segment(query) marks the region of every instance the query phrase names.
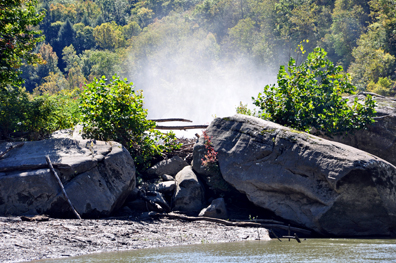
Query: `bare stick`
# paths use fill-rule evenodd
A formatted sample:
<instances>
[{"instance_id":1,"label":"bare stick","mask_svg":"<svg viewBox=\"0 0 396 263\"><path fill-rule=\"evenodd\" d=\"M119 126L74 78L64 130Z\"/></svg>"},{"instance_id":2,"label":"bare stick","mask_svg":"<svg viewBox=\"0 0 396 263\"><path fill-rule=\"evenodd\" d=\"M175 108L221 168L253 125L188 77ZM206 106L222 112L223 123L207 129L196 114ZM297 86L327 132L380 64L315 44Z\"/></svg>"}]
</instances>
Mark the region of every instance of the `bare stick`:
<instances>
[{"instance_id":1,"label":"bare stick","mask_svg":"<svg viewBox=\"0 0 396 263\"><path fill-rule=\"evenodd\" d=\"M169 118L167 119L151 119L151 121L158 122L170 122L174 121L185 122L193 122L190 120L179 118Z\"/></svg>"},{"instance_id":2,"label":"bare stick","mask_svg":"<svg viewBox=\"0 0 396 263\"><path fill-rule=\"evenodd\" d=\"M234 222L230 221L216 218L204 217L197 217L187 216L171 213L166 214L164 213L154 213L149 216L154 217L165 217L173 219L179 219L191 221L206 221L220 223L229 226L252 227L263 227L268 229L269 228L277 228L279 229L288 230L289 228L288 226L275 224L259 223L249 221L243 222L244 221ZM312 232L308 230L295 227L290 227L291 230L302 233L303 234L310 235Z\"/></svg>"},{"instance_id":3,"label":"bare stick","mask_svg":"<svg viewBox=\"0 0 396 263\"><path fill-rule=\"evenodd\" d=\"M57 180L59 185L60 186L64 196L67 200L70 206L70 207L78 219L81 219L81 217L72 204L65 190L63 185L52 164L50 160L49 156L46 156L46 160L50 168Z\"/></svg>"},{"instance_id":4,"label":"bare stick","mask_svg":"<svg viewBox=\"0 0 396 263\"><path fill-rule=\"evenodd\" d=\"M207 125L189 125L185 126L156 126L155 130L156 129L161 130L178 130L195 129L205 129L209 126Z\"/></svg>"},{"instance_id":5,"label":"bare stick","mask_svg":"<svg viewBox=\"0 0 396 263\"><path fill-rule=\"evenodd\" d=\"M281 242L283 242L281 240L275 233L271 228L270 230L277 239Z\"/></svg>"},{"instance_id":6,"label":"bare stick","mask_svg":"<svg viewBox=\"0 0 396 263\"><path fill-rule=\"evenodd\" d=\"M0 154L0 158L2 158L4 156L10 151L15 148L20 147L24 145L24 143L19 143L21 144L18 144L11 146L2 153Z\"/></svg>"}]
</instances>

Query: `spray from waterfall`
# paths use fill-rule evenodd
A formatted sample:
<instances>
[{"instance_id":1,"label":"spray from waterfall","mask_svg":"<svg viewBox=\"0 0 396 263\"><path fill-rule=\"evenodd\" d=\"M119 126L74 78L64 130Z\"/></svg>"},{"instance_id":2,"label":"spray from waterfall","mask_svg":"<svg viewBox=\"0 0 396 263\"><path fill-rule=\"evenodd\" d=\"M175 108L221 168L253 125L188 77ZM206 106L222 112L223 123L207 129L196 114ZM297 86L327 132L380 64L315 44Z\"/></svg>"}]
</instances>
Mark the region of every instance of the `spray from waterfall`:
<instances>
[{"instance_id":1,"label":"spray from waterfall","mask_svg":"<svg viewBox=\"0 0 396 263\"><path fill-rule=\"evenodd\" d=\"M149 119L170 118L181 118L193 120L193 124L210 124L214 117L233 116L236 112L236 107L242 102L252 108L252 96L256 97L266 84L274 83L276 75L272 69L259 68L246 58L240 57L236 59L228 60L219 59L208 55L208 50L207 38L200 41L189 39L185 39L173 46L168 43L156 49L154 53L139 62L140 68L128 77L134 82L137 89L143 90L145 107L148 111ZM200 135L201 130L192 130L186 133L177 132L178 136L192 137L197 131ZM178 125L178 123L172 123L169 125Z\"/></svg>"}]
</instances>

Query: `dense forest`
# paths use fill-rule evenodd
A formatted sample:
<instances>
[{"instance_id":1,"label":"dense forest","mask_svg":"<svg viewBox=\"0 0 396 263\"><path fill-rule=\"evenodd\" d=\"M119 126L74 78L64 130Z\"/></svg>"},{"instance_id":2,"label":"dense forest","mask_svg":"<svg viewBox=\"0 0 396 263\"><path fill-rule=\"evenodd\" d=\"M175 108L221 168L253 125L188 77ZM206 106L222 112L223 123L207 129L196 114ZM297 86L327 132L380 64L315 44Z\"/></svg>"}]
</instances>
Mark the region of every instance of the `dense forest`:
<instances>
[{"instance_id":1,"label":"dense forest","mask_svg":"<svg viewBox=\"0 0 396 263\"><path fill-rule=\"evenodd\" d=\"M201 62L209 72L219 65L238 62L243 67L253 67L263 72L277 69L293 56L299 60L296 48L301 42L309 53L318 45L326 50L331 61L341 66L352 75L354 85L360 90L372 91L384 95L394 95L396 91L396 73L395 69L396 43L396 2L392 0L279 0L275 1L265 0L159 0L93 0L39 0L38 10L43 10L46 14L39 27L45 36L45 41L38 45L36 50L47 63L36 66L26 66L22 68L26 89L42 93L51 93L84 85L95 77L110 76L116 73L134 80L161 74L161 79L170 82L177 77L165 72L160 72L162 67L184 67L185 71L192 70ZM182 60L180 54L184 54Z\"/></svg>"}]
</instances>

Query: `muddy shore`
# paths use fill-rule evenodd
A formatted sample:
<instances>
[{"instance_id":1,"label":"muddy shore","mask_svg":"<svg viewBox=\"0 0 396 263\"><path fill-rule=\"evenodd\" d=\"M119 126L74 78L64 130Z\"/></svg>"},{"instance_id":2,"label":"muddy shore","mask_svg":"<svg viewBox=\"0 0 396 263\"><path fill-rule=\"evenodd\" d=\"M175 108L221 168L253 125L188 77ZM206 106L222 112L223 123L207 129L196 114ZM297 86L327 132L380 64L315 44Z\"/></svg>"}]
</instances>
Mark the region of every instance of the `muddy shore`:
<instances>
[{"instance_id":1,"label":"muddy shore","mask_svg":"<svg viewBox=\"0 0 396 263\"><path fill-rule=\"evenodd\" d=\"M165 219L138 218L130 216L121 218L103 219L52 219L48 221L36 222L21 221L20 217L0 217L0 262L22 262L53 258L62 258L94 253L172 246L207 243L230 242L249 240L269 240L268 231L263 228L226 226L221 224L203 221L190 222L181 220Z\"/></svg>"}]
</instances>

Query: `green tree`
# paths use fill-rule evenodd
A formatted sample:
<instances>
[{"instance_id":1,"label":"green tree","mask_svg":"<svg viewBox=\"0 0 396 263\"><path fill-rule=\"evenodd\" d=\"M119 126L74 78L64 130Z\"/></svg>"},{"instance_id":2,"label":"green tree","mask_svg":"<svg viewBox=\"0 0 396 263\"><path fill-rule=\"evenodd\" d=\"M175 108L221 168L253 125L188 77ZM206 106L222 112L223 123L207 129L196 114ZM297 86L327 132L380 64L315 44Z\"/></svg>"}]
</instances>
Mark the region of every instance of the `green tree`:
<instances>
[{"instance_id":1,"label":"green tree","mask_svg":"<svg viewBox=\"0 0 396 263\"><path fill-rule=\"evenodd\" d=\"M77 53L80 54L85 50L91 49L95 47L96 44L95 41L93 34L94 28L93 28L90 26L85 26L82 30L78 30L76 33L76 39L74 43Z\"/></svg>"},{"instance_id":2,"label":"green tree","mask_svg":"<svg viewBox=\"0 0 396 263\"><path fill-rule=\"evenodd\" d=\"M122 33L122 27L118 26L114 21L110 23L104 23L99 26L95 27L93 31L93 35L97 44L103 49L113 49L121 47L125 45L125 41L124 37Z\"/></svg>"},{"instance_id":3,"label":"green tree","mask_svg":"<svg viewBox=\"0 0 396 263\"><path fill-rule=\"evenodd\" d=\"M58 57L50 44L45 44L45 43L41 45L38 54L44 59L44 63L37 66L26 65L21 68L23 72L21 76L22 76L25 81L25 85L26 89L30 92L39 85L43 83L43 78L47 77L51 72L56 73L60 72L58 65Z\"/></svg>"},{"instance_id":4,"label":"green tree","mask_svg":"<svg viewBox=\"0 0 396 263\"><path fill-rule=\"evenodd\" d=\"M23 82L21 75L20 67L25 63L30 64L42 63L42 59L39 55L32 52L38 42L42 41L45 37L39 36L40 32L35 28L44 17L44 12L37 13L35 7L36 1L32 0L23 1L21 0L2 0L0 3L0 137L9 138L11 133L15 131L22 131L27 118L26 116L29 112L29 103L28 96L24 89L20 88Z\"/></svg>"},{"instance_id":5,"label":"green tree","mask_svg":"<svg viewBox=\"0 0 396 263\"><path fill-rule=\"evenodd\" d=\"M57 54L60 59L59 60L59 67L62 71L64 70L66 66L66 62L63 60L62 56L62 52L64 48L73 44L75 40L76 33L73 27L73 26L69 20L66 20L66 21L61 27L59 31L58 36L55 42L54 43L54 50Z\"/></svg>"},{"instance_id":6,"label":"green tree","mask_svg":"<svg viewBox=\"0 0 396 263\"><path fill-rule=\"evenodd\" d=\"M361 90L365 90L367 85L371 82L377 83L380 78L389 78L395 81L396 77L396 73L395 69L396 61L396 11L395 13L396 4L391 0L373 0L369 2L372 9L373 23L369 25L367 32L361 35L357 42L357 47L351 52L355 60L354 60L348 70L353 77L354 84Z\"/></svg>"},{"instance_id":7,"label":"green tree","mask_svg":"<svg viewBox=\"0 0 396 263\"><path fill-rule=\"evenodd\" d=\"M353 60L352 51L357 45L357 41L362 33L366 30L367 22L370 21L369 16L369 6L368 1L356 0L335 0L335 6L332 12L332 24L330 29L331 33L326 35L325 42L329 44L334 50L337 56L337 60L342 63L345 68L348 68L350 64Z\"/></svg>"},{"instance_id":8,"label":"green tree","mask_svg":"<svg viewBox=\"0 0 396 263\"><path fill-rule=\"evenodd\" d=\"M327 54L322 48L316 48L301 65L297 66L295 60L291 58L288 65L288 73L283 65L281 66L278 75L278 86L266 86L263 93L259 93L257 98L254 100L254 104L260 108L261 112L259 113L261 117L289 127L308 132L315 129L328 135L345 132L351 130L364 128L373 122L375 103L369 95L363 104L359 103L356 98L350 105L342 95L346 93L353 93L357 89L349 82L349 76L343 73L343 68L340 66L334 66L332 62L327 59Z\"/></svg>"},{"instance_id":9,"label":"green tree","mask_svg":"<svg viewBox=\"0 0 396 263\"><path fill-rule=\"evenodd\" d=\"M44 37L39 35L41 32L35 29L45 15L44 12L38 13L37 14L35 6L37 2L34 0L2 0L0 3L0 88L4 88L8 85L14 86L18 86L22 84L21 78L19 76L21 73L19 69L25 60L29 64L33 64L40 63L42 60L38 54L32 53L37 43L43 41Z\"/></svg>"},{"instance_id":10,"label":"green tree","mask_svg":"<svg viewBox=\"0 0 396 263\"><path fill-rule=\"evenodd\" d=\"M136 163L139 170L149 167L151 159L165 151L171 150L180 147L174 141L174 134L165 135L154 129L156 125L153 121L147 120L147 110L143 108L143 94L139 91L135 91L132 83L127 83L126 79L122 80L115 74L111 80L107 82L104 76L100 79L95 79L89 84L85 88L80 97L80 106L82 114L82 120L86 137L107 141L112 140L119 142L129 150Z\"/></svg>"}]
</instances>

